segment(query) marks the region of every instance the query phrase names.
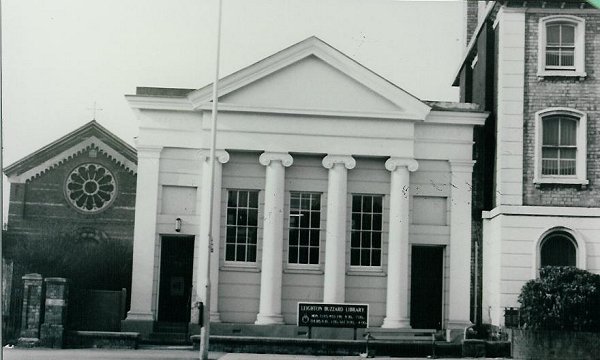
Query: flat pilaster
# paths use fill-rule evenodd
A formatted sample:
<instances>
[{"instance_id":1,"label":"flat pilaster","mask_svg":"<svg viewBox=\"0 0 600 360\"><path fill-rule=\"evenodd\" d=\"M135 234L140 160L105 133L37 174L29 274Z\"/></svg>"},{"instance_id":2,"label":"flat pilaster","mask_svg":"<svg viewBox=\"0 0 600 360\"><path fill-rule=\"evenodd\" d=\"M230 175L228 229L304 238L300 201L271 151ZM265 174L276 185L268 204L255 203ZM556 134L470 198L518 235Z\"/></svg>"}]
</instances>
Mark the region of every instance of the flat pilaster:
<instances>
[{"instance_id":1,"label":"flat pilaster","mask_svg":"<svg viewBox=\"0 0 600 360\"><path fill-rule=\"evenodd\" d=\"M471 237L471 203L472 195L471 186L474 161L470 160L450 160L451 169L450 220L449 271L449 300L447 328L463 328L470 325L470 302L468 301L470 292Z\"/></svg>"},{"instance_id":2,"label":"flat pilaster","mask_svg":"<svg viewBox=\"0 0 600 360\"><path fill-rule=\"evenodd\" d=\"M159 172L160 154L163 147L137 146L138 168L137 182L138 196L136 196L132 273L131 307L126 320L139 321L154 321L155 315L152 310L152 300L154 280L156 238L157 240L156 225L158 204Z\"/></svg>"}]
</instances>

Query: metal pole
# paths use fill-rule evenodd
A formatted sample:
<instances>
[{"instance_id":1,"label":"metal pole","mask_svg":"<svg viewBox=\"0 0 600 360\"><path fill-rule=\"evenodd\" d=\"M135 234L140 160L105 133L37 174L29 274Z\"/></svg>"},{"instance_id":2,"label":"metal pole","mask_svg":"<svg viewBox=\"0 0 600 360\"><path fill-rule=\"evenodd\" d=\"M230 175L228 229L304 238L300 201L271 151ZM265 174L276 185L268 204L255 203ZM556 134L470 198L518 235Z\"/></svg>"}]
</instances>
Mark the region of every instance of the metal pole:
<instances>
[{"instance_id":1,"label":"metal pole","mask_svg":"<svg viewBox=\"0 0 600 360\"><path fill-rule=\"evenodd\" d=\"M475 324L479 325L480 324L479 320L478 311L478 277L479 267L478 260L479 244L477 240L475 243L475 255L474 253L475 258L474 281L474 312Z\"/></svg>"},{"instance_id":2,"label":"metal pole","mask_svg":"<svg viewBox=\"0 0 600 360\"><path fill-rule=\"evenodd\" d=\"M201 360L208 360L209 337L210 329L210 305L211 291L210 270L211 256L213 249L213 240L212 235L213 219L214 186L215 180L214 171L215 161L217 124L218 102L218 90L220 51L222 1L218 0L217 34L216 41L216 52L215 75L213 85L212 99L213 99L211 119L211 137L209 157L210 185L210 196L209 201L210 207L208 225L208 240L206 270L206 280L205 278L206 287L204 303L204 323L201 330L200 349L200 356Z\"/></svg>"},{"instance_id":3,"label":"metal pole","mask_svg":"<svg viewBox=\"0 0 600 360\"><path fill-rule=\"evenodd\" d=\"M0 230L0 360L3 360L3 345L4 336L3 332L4 300L3 263L4 265L2 248L3 246L2 232ZM2 31L0 25L0 168L3 168L3 134L2 130L3 124L3 108L1 103L2 95L2 54ZM3 199L4 179L2 174L0 174L0 222L4 230L4 214ZM1 8L1 2L0 5L0 20L2 15Z\"/></svg>"}]
</instances>

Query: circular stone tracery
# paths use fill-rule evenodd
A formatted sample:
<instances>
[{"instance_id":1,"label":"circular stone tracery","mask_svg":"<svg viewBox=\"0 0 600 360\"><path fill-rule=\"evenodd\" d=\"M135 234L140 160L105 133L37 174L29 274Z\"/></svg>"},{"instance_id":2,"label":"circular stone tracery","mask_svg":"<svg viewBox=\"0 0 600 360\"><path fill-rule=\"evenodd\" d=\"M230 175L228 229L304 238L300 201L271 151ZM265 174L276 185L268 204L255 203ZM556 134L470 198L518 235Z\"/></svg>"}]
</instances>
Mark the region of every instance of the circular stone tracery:
<instances>
[{"instance_id":1,"label":"circular stone tracery","mask_svg":"<svg viewBox=\"0 0 600 360\"><path fill-rule=\"evenodd\" d=\"M112 173L102 165L90 163L78 165L69 175L66 182L66 194L68 201L76 208L87 213L97 212L108 207L115 197L116 185L115 179Z\"/></svg>"}]
</instances>

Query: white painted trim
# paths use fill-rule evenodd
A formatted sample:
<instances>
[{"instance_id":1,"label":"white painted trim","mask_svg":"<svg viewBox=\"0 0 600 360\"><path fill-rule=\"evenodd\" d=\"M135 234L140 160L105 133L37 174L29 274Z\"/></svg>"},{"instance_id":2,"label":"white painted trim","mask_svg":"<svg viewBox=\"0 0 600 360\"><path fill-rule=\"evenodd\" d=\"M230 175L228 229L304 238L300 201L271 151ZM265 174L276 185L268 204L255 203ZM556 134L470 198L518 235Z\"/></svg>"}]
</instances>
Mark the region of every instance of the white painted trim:
<instances>
[{"instance_id":1,"label":"white painted trim","mask_svg":"<svg viewBox=\"0 0 600 360\"><path fill-rule=\"evenodd\" d=\"M432 110L429 114L425 119L425 123L447 124L456 125L470 125L483 126L485 122L489 115L489 112L472 112L450 111L446 111Z\"/></svg>"},{"instance_id":2,"label":"white painted trim","mask_svg":"<svg viewBox=\"0 0 600 360\"><path fill-rule=\"evenodd\" d=\"M544 231L533 244L534 248L532 253L534 254L532 264L532 277L536 279L539 275L539 272L541 260L541 246L543 241L550 235L555 232L564 232L569 234L575 242L576 252L576 267L583 270L587 270L587 257L586 244L581 235L576 231L564 226L553 226L553 227Z\"/></svg>"},{"instance_id":3,"label":"white painted trim","mask_svg":"<svg viewBox=\"0 0 600 360\"><path fill-rule=\"evenodd\" d=\"M431 108L417 98L376 74L316 37L311 37L277 53L220 80L219 97L226 95L251 83L266 77L307 57L314 56L321 60L390 101L401 109L406 109L408 113L412 113L422 119L426 117ZM212 86L208 85L187 95L195 110L212 100Z\"/></svg>"},{"instance_id":4,"label":"white painted trim","mask_svg":"<svg viewBox=\"0 0 600 360\"><path fill-rule=\"evenodd\" d=\"M246 105L241 105L230 103L223 103L219 102L219 112L239 112L246 113L269 114L278 114L301 115L315 116L334 117L357 118L374 118L419 121L423 121L421 115L399 111L378 112L366 111L349 111L318 109L303 109L287 108L269 107ZM211 104L203 104L196 109L211 111Z\"/></svg>"},{"instance_id":5,"label":"white painted trim","mask_svg":"<svg viewBox=\"0 0 600 360\"><path fill-rule=\"evenodd\" d=\"M563 107L555 107L542 110L535 113L534 150L534 175L533 184L575 184L586 185L590 183L587 177L587 114L579 110ZM571 175L559 176L555 175L549 176L542 175L541 157L542 137L543 127L542 125L544 117L554 115L565 115L578 118L577 123L577 132L576 139L577 143L576 164L576 175Z\"/></svg>"},{"instance_id":6,"label":"white painted trim","mask_svg":"<svg viewBox=\"0 0 600 360\"><path fill-rule=\"evenodd\" d=\"M47 171L55 167L60 165L85 151L93 145L98 148L99 152L105 153L109 159L124 167L129 172L133 174L137 174L137 164L125 157L95 136L90 136L90 137L79 143L67 149L21 174L16 176L12 176L7 179L12 183L23 183L43 174Z\"/></svg>"},{"instance_id":7,"label":"white painted trim","mask_svg":"<svg viewBox=\"0 0 600 360\"><path fill-rule=\"evenodd\" d=\"M482 219L492 219L500 215L513 216L541 216L564 217L598 218L600 218L600 208L570 207L529 206L519 206L501 205L489 211L482 212Z\"/></svg>"},{"instance_id":8,"label":"white painted trim","mask_svg":"<svg viewBox=\"0 0 600 360\"><path fill-rule=\"evenodd\" d=\"M125 95L125 98L131 108L136 109L168 110L185 111L194 111L192 105L186 97L171 97L151 96L129 95Z\"/></svg>"},{"instance_id":9,"label":"white painted trim","mask_svg":"<svg viewBox=\"0 0 600 360\"><path fill-rule=\"evenodd\" d=\"M585 71L585 19L571 15L553 15L540 18L538 25L538 67L537 76L541 78L545 76L562 76L583 78L587 75ZM575 38L574 71L566 69L564 70L558 69L546 70L545 58L546 38L546 26L553 23L567 23L575 26Z\"/></svg>"}]
</instances>

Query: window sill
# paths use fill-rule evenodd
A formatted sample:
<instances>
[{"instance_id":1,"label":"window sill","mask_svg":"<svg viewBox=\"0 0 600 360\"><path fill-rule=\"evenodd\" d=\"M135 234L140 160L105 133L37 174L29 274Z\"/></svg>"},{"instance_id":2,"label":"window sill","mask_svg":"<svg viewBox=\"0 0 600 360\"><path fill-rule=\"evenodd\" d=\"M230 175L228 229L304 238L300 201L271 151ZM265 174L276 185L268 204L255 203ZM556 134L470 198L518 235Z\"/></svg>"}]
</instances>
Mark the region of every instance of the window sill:
<instances>
[{"instance_id":1,"label":"window sill","mask_svg":"<svg viewBox=\"0 0 600 360\"><path fill-rule=\"evenodd\" d=\"M371 268L365 267L363 268L351 268L347 271L346 275L351 276L377 276L384 277L388 275L385 273L381 267L377 267Z\"/></svg>"},{"instance_id":2,"label":"window sill","mask_svg":"<svg viewBox=\"0 0 600 360\"><path fill-rule=\"evenodd\" d=\"M584 189L589 184L589 180L585 179L573 178L549 177L542 178L534 178L533 182L537 188L544 184L555 184L576 185L581 185Z\"/></svg>"},{"instance_id":3,"label":"window sill","mask_svg":"<svg viewBox=\"0 0 600 360\"><path fill-rule=\"evenodd\" d=\"M287 267L289 268L285 268L283 272L285 273L296 274L307 274L320 275L324 274L324 272L320 267L316 268L306 267Z\"/></svg>"},{"instance_id":4,"label":"window sill","mask_svg":"<svg viewBox=\"0 0 600 360\"><path fill-rule=\"evenodd\" d=\"M255 263L251 263L247 264L243 263L236 264L238 263L227 263L219 268L222 271L228 271L249 272L254 272L259 273L260 271L257 264Z\"/></svg>"},{"instance_id":5,"label":"window sill","mask_svg":"<svg viewBox=\"0 0 600 360\"><path fill-rule=\"evenodd\" d=\"M575 78L579 78L580 81L584 81L587 76L586 72L577 71L561 70L549 70L547 71L538 71L537 76L540 81L544 80L547 77L554 77Z\"/></svg>"}]
</instances>

